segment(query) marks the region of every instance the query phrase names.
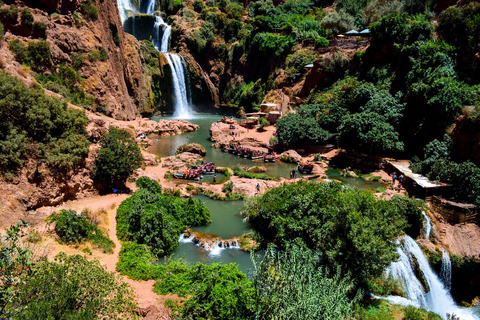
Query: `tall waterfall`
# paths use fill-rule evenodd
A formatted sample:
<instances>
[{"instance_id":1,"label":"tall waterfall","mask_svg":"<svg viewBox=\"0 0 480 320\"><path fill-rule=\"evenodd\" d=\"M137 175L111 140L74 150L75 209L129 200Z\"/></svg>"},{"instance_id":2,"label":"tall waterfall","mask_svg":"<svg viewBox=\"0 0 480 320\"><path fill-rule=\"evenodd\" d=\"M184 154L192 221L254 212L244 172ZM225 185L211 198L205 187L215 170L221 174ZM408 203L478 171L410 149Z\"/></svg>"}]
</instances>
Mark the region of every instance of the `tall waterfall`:
<instances>
[{"instance_id":1,"label":"tall waterfall","mask_svg":"<svg viewBox=\"0 0 480 320\"><path fill-rule=\"evenodd\" d=\"M448 314L454 314L462 319L478 319L468 310L460 307L456 305L448 290L443 284L431 268L427 259L418 245L410 236L405 236L400 240L396 240L399 245L397 252L400 257L398 261L390 264L386 271L387 275L391 274L396 279L400 280L403 286L407 299L395 296L383 297L392 303L405 305L409 304L424 308L440 315L445 320ZM419 271L423 276L423 286L415 274L413 261L415 261Z\"/></svg>"},{"instance_id":2,"label":"tall waterfall","mask_svg":"<svg viewBox=\"0 0 480 320\"><path fill-rule=\"evenodd\" d=\"M171 69L175 100L175 110L174 117L184 119L188 119L192 117L189 107L189 103L187 97L188 93L185 81L186 66L183 57L176 54L168 53L163 53L167 60Z\"/></svg>"},{"instance_id":3,"label":"tall waterfall","mask_svg":"<svg viewBox=\"0 0 480 320\"><path fill-rule=\"evenodd\" d=\"M442 260L441 271L440 276L446 288L446 289L450 290L451 286L451 282L452 270L451 262L449 254L446 250L443 250L442 255Z\"/></svg>"},{"instance_id":4,"label":"tall waterfall","mask_svg":"<svg viewBox=\"0 0 480 320\"><path fill-rule=\"evenodd\" d=\"M174 117L184 119L188 119L192 118L189 84L189 77L184 58L178 54L172 53L168 53L171 31L171 26L165 23L161 17L155 14L157 6L157 0L147 0L146 8L144 13L151 15L155 15L155 21L153 29L152 41L156 49L164 55L168 61L172 76L172 81L174 89ZM129 13L134 15L141 11L128 0L117 0L118 7L122 22L123 24L128 17ZM135 27L134 22L132 27Z\"/></svg>"},{"instance_id":5,"label":"tall waterfall","mask_svg":"<svg viewBox=\"0 0 480 320\"><path fill-rule=\"evenodd\" d=\"M423 210L422 213L424 217L424 221L425 235L425 239L428 240L430 239L431 231L432 227L431 222L429 218L425 212Z\"/></svg>"}]
</instances>

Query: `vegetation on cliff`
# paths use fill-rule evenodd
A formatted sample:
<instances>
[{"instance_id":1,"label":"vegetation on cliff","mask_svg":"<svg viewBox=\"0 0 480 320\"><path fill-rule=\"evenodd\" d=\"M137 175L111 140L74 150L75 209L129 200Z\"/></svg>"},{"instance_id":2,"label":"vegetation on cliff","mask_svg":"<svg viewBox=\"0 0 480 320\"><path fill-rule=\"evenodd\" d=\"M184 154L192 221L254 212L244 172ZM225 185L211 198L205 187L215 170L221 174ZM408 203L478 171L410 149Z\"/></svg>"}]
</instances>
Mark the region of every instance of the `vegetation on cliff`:
<instances>
[{"instance_id":1,"label":"vegetation on cliff","mask_svg":"<svg viewBox=\"0 0 480 320\"><path fill-rule=\"evenodd\" d=\"M88 122L84 111L68 108L66 103L57 98L49 97L44 94L42 90L28 87L23 84L16 78L1 71L0 76L0 116L2 120L0 127L0 169L3 175L15 175L25 164L30 159L35 160L38 165L45 163L52 169L63 171L79 166L84 160L87 154L90 143L87 139L85 127Z\"/></svg>"}]
</instances>

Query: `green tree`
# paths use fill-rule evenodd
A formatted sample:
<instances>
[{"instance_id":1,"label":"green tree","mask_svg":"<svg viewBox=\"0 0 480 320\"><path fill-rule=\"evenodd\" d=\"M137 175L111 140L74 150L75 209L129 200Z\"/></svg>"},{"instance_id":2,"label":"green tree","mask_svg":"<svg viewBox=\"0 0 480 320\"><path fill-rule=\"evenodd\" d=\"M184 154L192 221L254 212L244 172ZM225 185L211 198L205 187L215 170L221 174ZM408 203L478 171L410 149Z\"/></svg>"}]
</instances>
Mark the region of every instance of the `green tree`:
<instances>
[{"instance_id":1,"label":"green tree","mask_svg":"<svg viewBox=\"0 0 480 320\"><path fill-rule=\"evenodd\" d=\"M100 149L92 169L94 179L105 182L109 186L116 182L124 183L129 176L142 164L143 158L140 149L132 137L126 130L110 127L109 132L102 140L101 143L102 148Z\"/></svg>"},{"instance_id":2,"label":"green tree","mask_svg":"<svg viewBox=\"0 0 480 320\"><path fill-rule=\"evenodd\" d=\"M290 244L311 248L319 252L324 258L331 271L336 271L338 266L342 266L342 275L351 274L353 280L360 286L368 279L381 275L384 269L389 263L397 258L395 245L390 241L403 233L405 221L398 211L397 207L385 200L377 200L371 192L345 188L339 183L300 182L271 189L261 196L248 199L243 214L248 217L254 228L260 232L262 245L272 242L281 248L285 248Z\"/></svg>"},{"instance_id":3,"label":"green tree","mask_svg":"<svg viewBox=\"0 0 480 320\"><path fill-rule=\"evenodd\" d=\"M321 26L325 29L329 30L335 35L343 33L357 28L354 17L349 14L343 10L338 11L340 12L329 12L321 21Z\"/></svg>"},{"instance_id":4,"label":"green tree","mask_svg":"<svg viewBox=\"0 0 480 320\"><path fill-rule=\"evenodd\" d=\"M22 308L13 305L18 297L22 290L19 286L28 276L32 272L33 261L31 251L22 245L21 238L25 234L23 229L29 226L25 221L21 220L20 222L6 229L6 235L0 236L0 319L9 319Z\"/></svg>"},{"instance_id":5,"label":"green tree","mask_svg":"<svg viewBox=\"0 0 480 320\"><path fill-rule=\"evenodd\" d=\"M17 304L25 307L16 317L16 319L93 319L107 317L114 319L120 319L122 315L133 315L133 310L136 305L133 288L124 282L113 273L107 272L98 260L89 261L84 257L77 255L68 256L63 253L59 253L53 262L45 261L36 266L35 272L21 287L21 293Z\"/></svg>"},{"instance_id":6,"label":"green tree","mask_svg":"<svg viewBox=\"0 0 480 320\"><path fill-rule=\"evenodd\" d=\"M199 263L189 267L180 262L170 262L166 267L159 280L154 286L154 291L159 294L177 293L181 296L191 296L182 305L177 308L175 315L180 319L217 319L222 320L239 319L252 319L254 307L253 301L254 289L252 284L238 268L235 264L220 264L214 263L210 265Z\"/></svg>"},{"instance_id":7,"label":"green tree","mask_svg":"<svg viewBox=\"0 0 480 320\"><path fill-rule=\"evenodd\" d=\"M258 262L255 255L251 255L254 262L254 273L253 280L255 288L255 319L274 319L278 320L295 319L346 319L354 316L352 307L356 300L349 297L355 285L348 277L342 279L339 270L331 277L326 270L318 253L311 250L301 249L294 246L288 247L283 251L275 252L273 247L269 246L262 261Z\"/></svg>"}]
</instances>

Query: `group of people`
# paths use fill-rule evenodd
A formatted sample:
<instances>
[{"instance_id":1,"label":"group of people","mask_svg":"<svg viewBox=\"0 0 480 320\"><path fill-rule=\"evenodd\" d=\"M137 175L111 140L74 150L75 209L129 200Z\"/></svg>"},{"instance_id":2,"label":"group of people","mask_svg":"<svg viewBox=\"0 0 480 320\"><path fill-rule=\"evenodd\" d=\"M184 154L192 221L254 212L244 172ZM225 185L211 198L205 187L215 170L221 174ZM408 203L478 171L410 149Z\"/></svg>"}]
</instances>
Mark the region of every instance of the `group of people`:
<instances>
[{"instance_id":1,"label":"group of people","mask_svg":"<svg viewBox=\"0 0 480 320\"><path fill-rule=\"evenodd\" d=\"M293 169L290 174L290 179L297 178L298 173L297 172L295 169Z\"/></svg>"},{"instance_id":2,"label":"group of people","mask_svg":"<svg viewBox=\"0 0 480 320\"><path fill-rule=\"evenodd\" d=\"M397 177L396 172L394 172L390 175L392 178L392 184L393 188L395 186L395 182L397 179ZM398 176L398 180L400 185L404 184L403 183L404 178L403 174L400 174L400 176Z\"/></svg>"}]
</instances>

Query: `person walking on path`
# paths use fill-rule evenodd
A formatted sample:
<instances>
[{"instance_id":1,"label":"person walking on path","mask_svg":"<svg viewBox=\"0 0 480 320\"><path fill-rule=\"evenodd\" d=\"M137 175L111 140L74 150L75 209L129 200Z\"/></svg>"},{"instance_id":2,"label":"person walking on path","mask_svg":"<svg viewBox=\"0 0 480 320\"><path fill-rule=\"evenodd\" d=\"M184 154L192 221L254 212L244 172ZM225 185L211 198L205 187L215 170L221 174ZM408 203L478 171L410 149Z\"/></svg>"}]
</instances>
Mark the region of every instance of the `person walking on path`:
<instances>
[{"instance_id":1,"label":"person walking on path","mask_svg":"<svg viewBox=\"0 0 480 320\"><path fill-rule=\"evenodd\" d=\"M257 194L260 194L260 185L258 182L257 187Z\"/></svg>"}]
</instances>

